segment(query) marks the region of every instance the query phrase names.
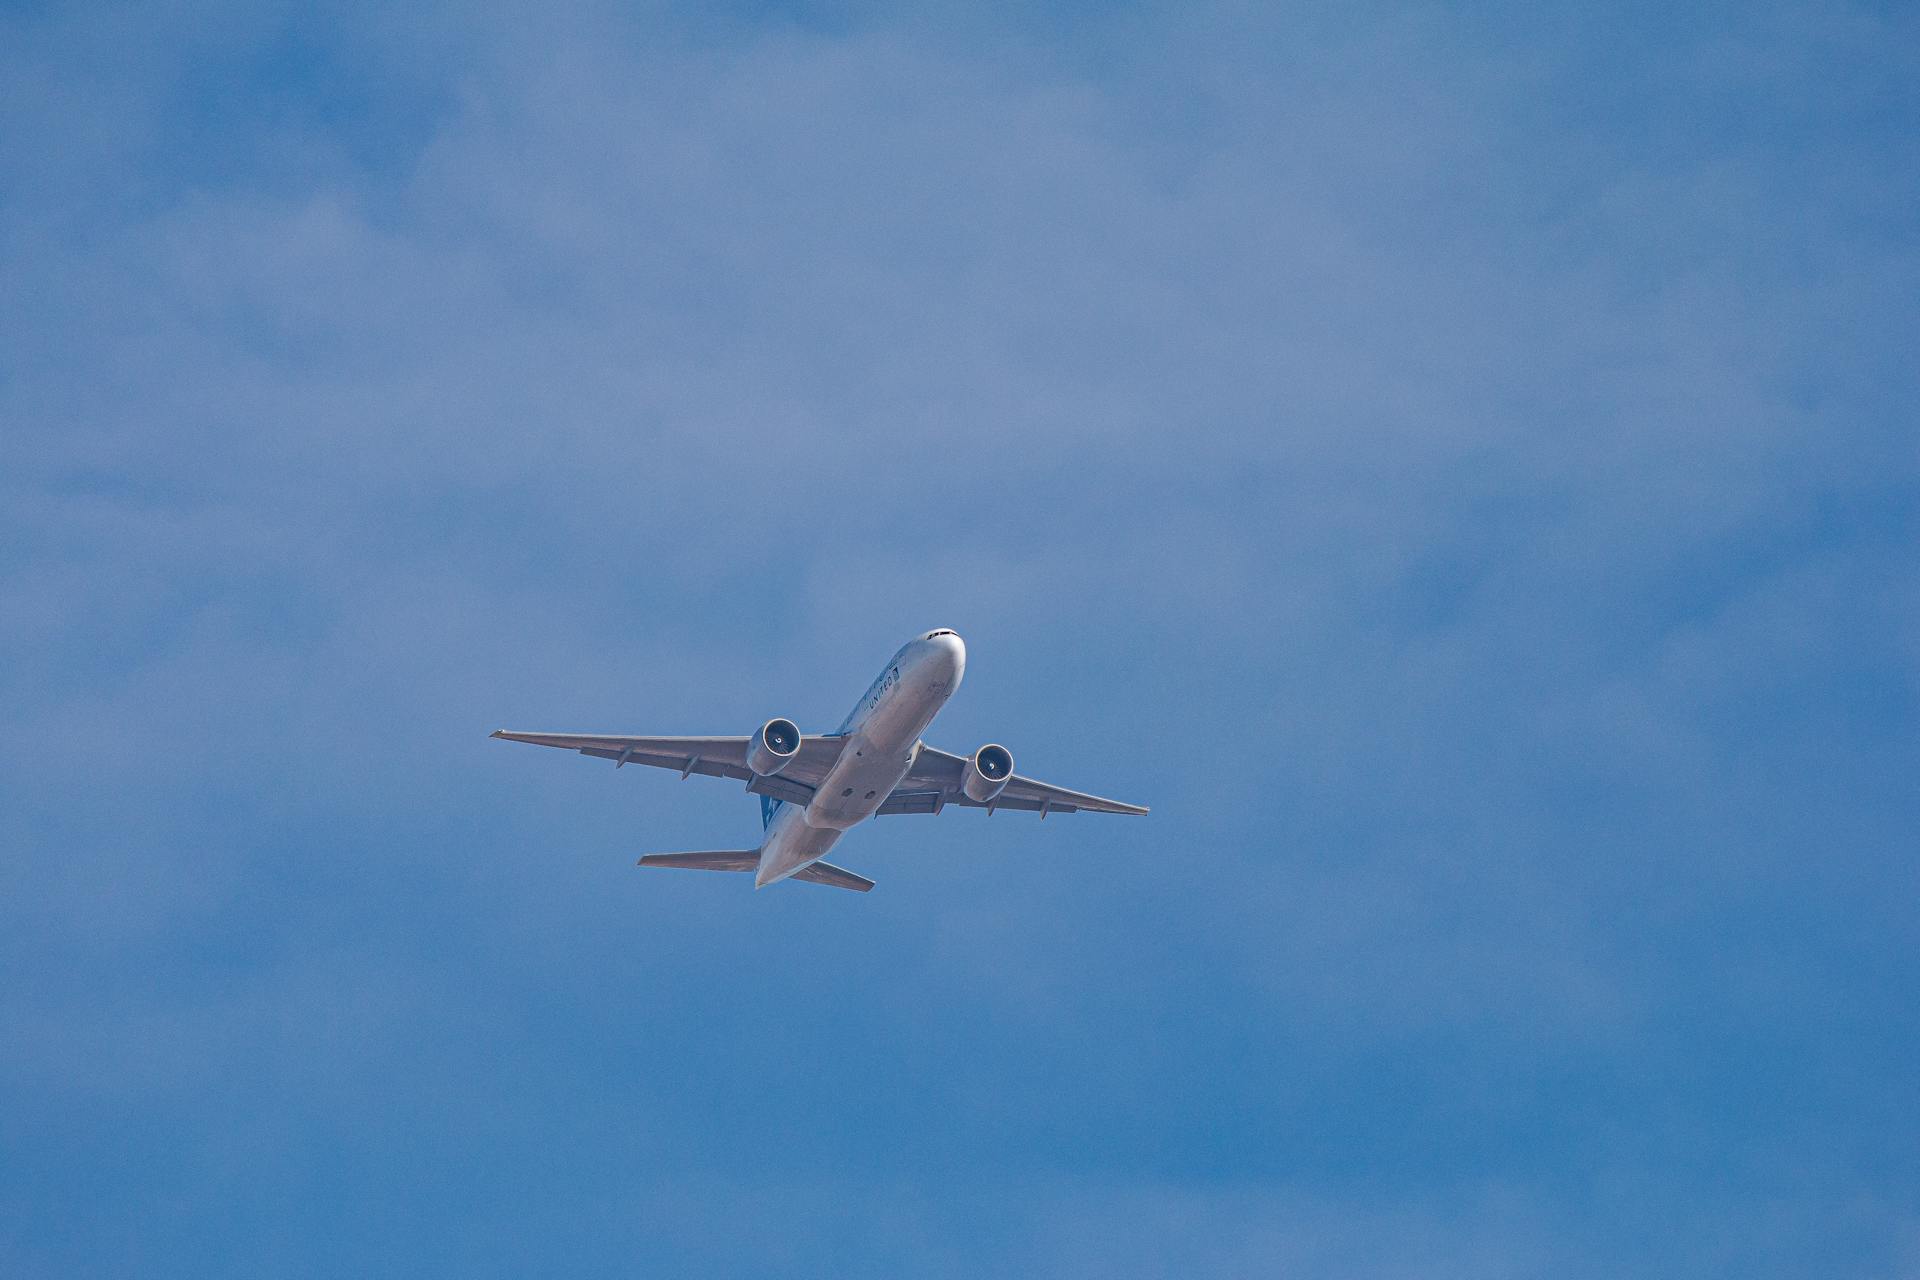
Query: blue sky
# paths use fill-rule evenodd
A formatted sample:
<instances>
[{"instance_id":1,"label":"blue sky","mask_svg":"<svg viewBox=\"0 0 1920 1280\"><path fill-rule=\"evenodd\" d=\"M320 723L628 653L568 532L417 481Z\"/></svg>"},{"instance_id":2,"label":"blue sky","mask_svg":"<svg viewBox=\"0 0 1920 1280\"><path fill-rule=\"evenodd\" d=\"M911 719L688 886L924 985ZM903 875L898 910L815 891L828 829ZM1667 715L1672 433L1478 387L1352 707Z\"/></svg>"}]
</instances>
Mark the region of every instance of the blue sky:
<instances>
[{"instance_id":1,"label":"blue sky","mask_svg":"<svg viewBox=\"0 0 1920 1280\"><path fill-rule=\"evenodd\" d=\"M1912 1275L1920 1270L1916 869L1920 751L1920 249L1920 30L1907 9L1785 4L1542 12L1493 6L808 7L13 6L0 28L0 1270L10 1275ZM634 871L638 853L751 840L757 808L736 791L487 741L492 728L739 733L775 713L829 728L901 639L935 625L968 637L970 674L931 736L953 750L999 739L1036 775L1154 805L1150 819L893 818L856 832L838 859L881 883L868 897Z\"/></svg>"}]
</instances>

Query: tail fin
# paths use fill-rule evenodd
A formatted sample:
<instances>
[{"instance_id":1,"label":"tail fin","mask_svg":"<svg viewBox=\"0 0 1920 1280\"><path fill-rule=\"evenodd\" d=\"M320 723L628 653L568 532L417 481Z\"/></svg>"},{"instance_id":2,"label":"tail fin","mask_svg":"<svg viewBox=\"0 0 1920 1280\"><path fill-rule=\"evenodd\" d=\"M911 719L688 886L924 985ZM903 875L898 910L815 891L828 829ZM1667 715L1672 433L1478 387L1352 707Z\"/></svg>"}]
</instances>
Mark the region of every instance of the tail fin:
<instances>
[{"instance_id":1,"label":"tail fin","mask_svg":"<svg viewBox=\"0 0 1920 1280\"><path fill-rule=\"evenodd\" d=\"M760 797L763 820L763 830L770 827L775 816L784 802L763 794Z\"/></svg>"}]
</instances>

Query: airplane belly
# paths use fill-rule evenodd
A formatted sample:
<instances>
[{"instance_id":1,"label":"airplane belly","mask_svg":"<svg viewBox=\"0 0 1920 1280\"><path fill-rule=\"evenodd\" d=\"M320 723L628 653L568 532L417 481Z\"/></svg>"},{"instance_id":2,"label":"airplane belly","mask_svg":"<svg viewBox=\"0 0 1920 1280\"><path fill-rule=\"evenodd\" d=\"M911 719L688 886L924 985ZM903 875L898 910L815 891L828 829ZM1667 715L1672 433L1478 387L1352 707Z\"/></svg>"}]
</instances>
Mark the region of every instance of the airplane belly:
<instances>
[{"instance_id":1,"label":"airplane belly","mask_svg":"<svg viewBox=\"0 0 1920 1280\"><path fill-rule=\"evenodd\" d=\"M836 763L815 792L803 815L808 825L842 831L872 816L911 769L920 737L957 685L957 670L950 664L902 658L887 670L866 702L849 720L852 732Z\"/></svg>"},{"instance_id":2,"label":"airplane belly","mask_svg":"<svg viewBox=\"0 0 1920 1280\"><path fill-rule=\"evenodd\" d=\"M841 836L841 831L829 828L815 827L804 820L804 814L788 808L777 819L760 851L760 861L756 876L756 888L783 879L826 855Z\"/></svg>"},{"instance_id":3,"label":"airplane belly","mask_svg":"<svg viewBox=\"0 0 1920 1280\"><path fill-rule=\"evenodd\" d=\"M810 826L844 830L872 816L910 769L917 739L902 746L872 740L863 733L849 742L840 759L816 791L803 816Z\"/></svg>"},{"instance_id":4,"label":"airplane belly","mask_svg":"<svg viewBox=\"0 0 1920 1280\"><path fill-rule=\"evenodd\" d=\"M902 751L909 751L944 704L952 686L946 683L930 684L921 678L909 677L887 695L883 701L873 707L862 727L862 734L875 742Z\"/></svg>"}]
</instances>

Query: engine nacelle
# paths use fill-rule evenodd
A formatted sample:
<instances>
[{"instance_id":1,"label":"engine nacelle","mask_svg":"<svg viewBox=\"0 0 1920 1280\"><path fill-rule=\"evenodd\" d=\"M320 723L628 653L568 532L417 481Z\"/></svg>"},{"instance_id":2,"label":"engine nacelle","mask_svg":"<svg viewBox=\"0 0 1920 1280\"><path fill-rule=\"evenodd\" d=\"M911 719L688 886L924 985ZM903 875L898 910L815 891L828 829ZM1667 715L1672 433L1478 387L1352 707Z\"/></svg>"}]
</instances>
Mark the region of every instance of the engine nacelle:
<instances>
[{"instance_id":1,"label":"engine nacelle","mask_svg":"<svg viewBox=\"0 0 1920 1280\"><path fill-rule=\"evenodd\" d=\"M765 723L750 740L746 763L749 769L757 776L770 776L778 774L797 756L801 743L801 732L791 720L775 718Z\"/></svg>"},{"instance_id":2,"label":"engine nacelle","mask_svg":"<svg viewBox=\"0 0 1920 1280\"><path fill-rule=\"evenodd\" d=\"M997 744L988 744L978 749L968 761L961 788L966 796L977 803L987 803L998 797L1006 787L1014 772L1013 758L1007 749Z\"/></svg>"}]
</instances>

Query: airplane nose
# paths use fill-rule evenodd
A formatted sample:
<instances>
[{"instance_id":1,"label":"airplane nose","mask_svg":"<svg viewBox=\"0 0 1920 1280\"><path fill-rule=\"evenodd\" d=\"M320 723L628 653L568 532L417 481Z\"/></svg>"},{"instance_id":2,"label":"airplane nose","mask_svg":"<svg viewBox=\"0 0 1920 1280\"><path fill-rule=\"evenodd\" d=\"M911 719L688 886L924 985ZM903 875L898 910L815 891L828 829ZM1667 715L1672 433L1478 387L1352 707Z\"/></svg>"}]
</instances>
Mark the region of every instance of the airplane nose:
<instances>
[{"instance_id":1,"label":"airplane nose","mask_svg":"<svg viewBox=\"0 0 1920 1280\"><path fill-rule=\"evenodd\" d=\"M928 637L929 657L937 669L944 668L949 679L956 682L965 669L965 646L960 637L951 631L943 631Z\"/></svg>"}]
</instances>

